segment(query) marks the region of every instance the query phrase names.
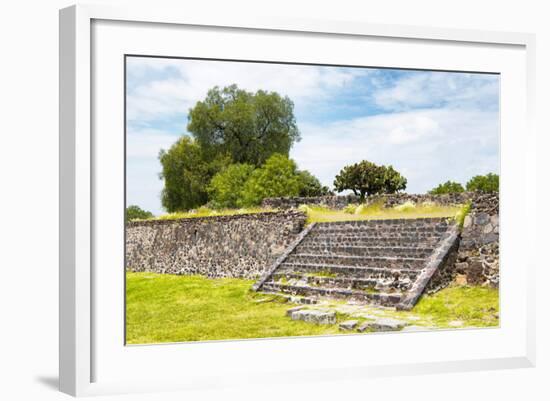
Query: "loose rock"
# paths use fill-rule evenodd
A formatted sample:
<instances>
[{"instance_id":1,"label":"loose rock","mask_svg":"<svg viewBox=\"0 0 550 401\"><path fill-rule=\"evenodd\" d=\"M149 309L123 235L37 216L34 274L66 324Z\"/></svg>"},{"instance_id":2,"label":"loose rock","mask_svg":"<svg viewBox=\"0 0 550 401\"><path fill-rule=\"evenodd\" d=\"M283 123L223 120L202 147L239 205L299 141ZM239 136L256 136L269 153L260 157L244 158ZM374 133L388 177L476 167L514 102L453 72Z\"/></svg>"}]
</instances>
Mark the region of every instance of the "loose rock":
<instances>
[{"instance_id":1,"label":"loose rock","mask_svg":"<svg viewBox=\"0 0 550 401\"><path fill-rule=\"evenodd\" d=\"M293 313L298 311L304 309L304 307L302 304L301 306L297 306L289 309L286 311L286 316L287 316L291 317Z\"/></svg>"},{"instance_id":2,"label":"loose rock","mask_svg":"<svg viewBox=\"0 0 550 401\"><path fill-rule=\"evenodd\" d=\"M340 323L339 328L342 330L348 331L352 330L357 326L358 322L357 320L351 320L347 321Z\"/></svg>"},{"instance_id":3,"label":"loose rock","mask_svg":"<svg viewBox=\"0 0 550 401\"><path fill-rule=\"evenodd\" d=\"M299 310L294 312L293 312L291 316L292 320L300 320L313 323L320 324L336 324L336 313L332 311L312 310Z\"/></svg>"},{"instance_id":4,"label":"loose rock","mask_svg":"<svg viewBox=\"0 0 550 401\"><path fill-rule=\"evenodd\" d=\"M363 332L369 329L380 332L381 331L396 331L401 329L406 326L406 322L394 319L388 318L381 318L371 322L366 322L361 325L358 329L358 331Z\"/></svg>"}]
</instances>

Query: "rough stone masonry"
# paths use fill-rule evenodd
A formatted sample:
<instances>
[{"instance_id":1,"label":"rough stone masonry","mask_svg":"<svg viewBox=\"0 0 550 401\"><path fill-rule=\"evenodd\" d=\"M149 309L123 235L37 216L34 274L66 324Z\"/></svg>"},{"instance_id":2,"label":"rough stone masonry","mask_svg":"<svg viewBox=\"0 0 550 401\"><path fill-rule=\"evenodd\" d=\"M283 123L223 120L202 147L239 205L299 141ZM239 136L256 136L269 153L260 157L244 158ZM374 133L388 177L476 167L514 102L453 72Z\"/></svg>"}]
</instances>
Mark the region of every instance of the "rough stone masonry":
<instances>
[{"instance_id":1,"label":"rough stone masonry","mask_svg":"<svg viewBox=\"0 0 550 401\"><path fill-rule=\"evenodd\" d=\"M306 218L304 213L287 207L295 207L301 204L326 204L336 207L342 207L357 200L352 196L312 198L266 199L264 206L278 207L286 210L281 211L229 216L219 216L173 220L160 220L129 222L126 228L126 269L133 271L145 271L176 274L199 274L211 277L232 277L256 279L282 254L304 229ZM428 293L441 289L458 276L468 284L499 286L499 194L464 193L448 195L423 195L399 194L384 196L385 206L390 207L409 201L417 203L428 201L443 205L462 204L471 199L472 203L471 210L465 221L455 262L446 264L446 268L436 273L427 288Z\"/></svg>"},{"instance_id":2,"label":"rough stone masonry","mask_svg":"<svg viewBox=\"0 0 550 401\"><path fill-rule=\"evenodd\" d=\"M306 216L303 212L291 211L272 212L226 216L218 216L172 220L157 220L129 222L126 229L126 268L131 271L144 271L177 274L199 274L211 277L233 277L255 279L281 254L302 230L305 224Z\"/></svg>"},{"instance_id":3,"label":"rough stone masonry","mask_svg":"<svg viewBox=\"0 0 550 401\"><path fill-rule=\"evenodd\" d=\"M439 195L425 194L410 194L404 193L377 195L371 196L366 200L370 203L382 202L384 207L393 207L408 202L418 204L429 202L444 206L459 205L471 202L471 212L466 216L457 255L452 256L457 259L455 263L449 263L444 271L439 270L426 290L431 293L441 289L458 276L463 277L465 282L472 285L486 285L499 287L499 193L463 192ZM261 206L283 209L295 208L303 204L324 206L336 209L342 209L349 204L359 203L359 197L352 195L346 195L340 196L332 196L310 197L268 198L263 201Z\"/></svg>"}]
</instances>

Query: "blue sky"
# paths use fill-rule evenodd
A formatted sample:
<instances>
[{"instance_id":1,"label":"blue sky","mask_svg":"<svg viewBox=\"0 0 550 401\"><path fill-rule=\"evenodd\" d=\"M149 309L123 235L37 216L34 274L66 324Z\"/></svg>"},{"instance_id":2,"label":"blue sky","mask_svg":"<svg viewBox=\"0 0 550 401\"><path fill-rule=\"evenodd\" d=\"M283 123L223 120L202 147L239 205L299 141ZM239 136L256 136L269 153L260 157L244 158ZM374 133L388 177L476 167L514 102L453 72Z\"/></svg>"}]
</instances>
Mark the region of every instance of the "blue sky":
<instances>
[{"instance_id":1,"label":"blue sky","mask_svg":"<svg viewBox=\"0 0 550 401\"><path fill-rule=\"evenodd\" d=\"M188 110L205 97L208 90L216 85L222 87L235 83L241 88L253 91L260 89L276 91L291 98L295 105L295 114L302 139L291 150L290 155L301 169L307 169L321 180L322 184L332 187L333 178L343 166L365 159L379 164L392 165L408 179L407 193L423 193L448 179L464 183L475 174L499 173L499 77L495 75L385 69L287 65L277 64L128 57L127 62L127 203L137 205L156 214L163 213L159 197L164 183L158 178L161 169L158 157L159 150L168 148L182 135L189 135L186 130Z\"/></svg>"}]
</instances>

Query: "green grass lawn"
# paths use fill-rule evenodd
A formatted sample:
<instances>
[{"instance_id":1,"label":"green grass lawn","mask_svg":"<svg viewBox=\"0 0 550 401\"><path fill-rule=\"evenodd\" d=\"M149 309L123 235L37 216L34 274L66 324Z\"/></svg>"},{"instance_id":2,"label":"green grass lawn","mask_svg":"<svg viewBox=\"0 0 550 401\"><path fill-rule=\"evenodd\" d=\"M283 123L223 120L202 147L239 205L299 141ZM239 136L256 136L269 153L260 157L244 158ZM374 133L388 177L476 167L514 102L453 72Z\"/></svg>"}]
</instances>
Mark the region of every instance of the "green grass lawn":
<instances>
[{"instance_id":1,"label":"green grass lawn","mask_svg":"<svg viewBox=\"0 0 550 401\"><path fill-rule=\"evenodd\" d=\"M298 208L307 214L307 222L329 222L363 220L378 219L402 219L450 217L457 218L457 220L463 219L469 209L469 205L459 206L441 206L427 203L415 205L416 204L408 203L391 208L386 208L379 204L361 205L350 204L343 210L330 209L322 206L303 205ZM172 220L186 218L194 218L214 216L224 216L271 212L276 212L276 209L254 208L230 209L216 210L205 207L201 207L196 210L185 212L176 212L155 217L148 219L159 220Z\"/></svg>"},{"instance_id":2,"label":"green grass lawn","mask_svg":"<svg viewBox=\"0 0 550 401\"><path fill-rule=\"evenodd\" d=\"M318 325L292 320L285 315L286 310L295 305L285 302L282 298L249 291L253 281L238 279L210 279L199 276L182 276L146 273L133 273L127 272L127 344L134 344L234 339L341 334L337 325ZM361 315L367 313L381 317L394 317L405 320L411 324L435 328L456 327L456 323L461 322L460 327L485 327L498 325L498 290L474 287L453 287L441 291L435 295L423 297L414 309L408 312L369 307L337 313L338 321L356 318L363 320Z\"/></svg>"},{"instance_id":3,"label":"green grass lawn","mask_svg":"<svg viewBox=\"0 0 550 401\"><path fill-rule=\"evenodd\" d=\"M300 209L308 214L307 223L318 222L329 222L361 220L392 219L438 218L441 217L451 217L460 220L467 211L466 206L442 206L430 204L424 204L416 205L410 203L391 208L384 208L380 204L362 205L350 205L342 210L335 210L320 206L301 206Z\"/></svg>"}]
</instances>

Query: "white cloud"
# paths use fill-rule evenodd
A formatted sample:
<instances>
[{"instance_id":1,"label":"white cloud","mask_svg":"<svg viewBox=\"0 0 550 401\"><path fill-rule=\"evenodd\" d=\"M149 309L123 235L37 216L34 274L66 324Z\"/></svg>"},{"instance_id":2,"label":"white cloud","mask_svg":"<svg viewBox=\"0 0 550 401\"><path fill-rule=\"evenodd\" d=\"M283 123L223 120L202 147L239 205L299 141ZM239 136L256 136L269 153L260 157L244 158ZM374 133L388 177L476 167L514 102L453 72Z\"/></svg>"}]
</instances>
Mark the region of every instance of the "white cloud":
<instances>
[{"instance_id":1,"label":"white cloud","mask_svg":"<svg viewBox=\"0 0 550 401\"><path fill-rule=\"evenodd\" d=\"M330 68L325 68L310 66L255 63L244 63L190 60L174 60L143 58L129 58L128 67L132 72L131 78L139 83L130 90L127 103L129 120L148 120L162 118L175 113L185 113L198 101L204 98L208 90L216 85L221 87L236 83L240 88L252 91L262 89L286 95L296 102L316 101L328 97L331 91L343 87L357 77L368 73L369 70ZM147 74L160 71L171 72L171 77L150 80L146 80ZM143 83L139 84L140 79Z\"/></svg>"},{"instance_id":2,"label":"white cloud","mask_svg":"<svg viewBox=\"0 0 550 401\"><path fill-rule=\"evenodd\" d=\"M395 81L388 87L380 87L373 95L374 102L381 107L388 110L408 110L416 108L439 106L444 104L456 107L468 107L492 104L498 99L499 87L498 79L493 75L435 72L420 72L413 74L408 74L404 77Z\"/></svg>"},{"instance_id":3,"label":"white cloud","mask_svg":"<svg viewBox=\"0 0 550 401\"><path fill-rule=\"evenodd\" d=\"M324 185L332 186L333 179L343 166L365 159L380 164L391 164L409 179L408 192L425 192L441 182L451 179L464 183L471 175L498 171L498 134L499 130L497 113L472 110L432 109L417 110L378 115L320 125L310 124L302 126L302 141L293 147L291 154L301 168L306 169L317 175Z\"/></svg>"},{"instance_id":4,"label":"white cloud","mask_svg":"<svg viewBox=\"0 0 550 401\"><path fill-rule=\"evenodd\" d=\"M127 148L126 150L128 158L137 159L142 158L157 158L160 149L167 149L177 140L179 136L166 131L155 129L135 129L129 128L128 133Z\"/></svg>"}]
</instances>

